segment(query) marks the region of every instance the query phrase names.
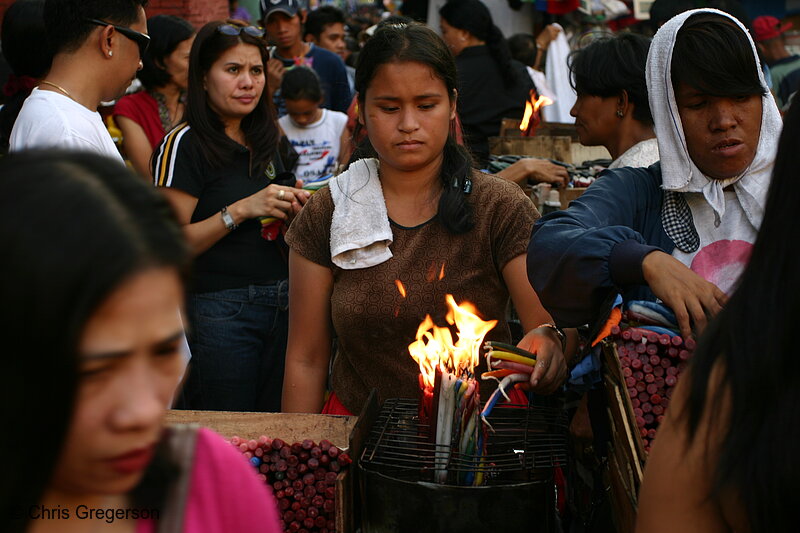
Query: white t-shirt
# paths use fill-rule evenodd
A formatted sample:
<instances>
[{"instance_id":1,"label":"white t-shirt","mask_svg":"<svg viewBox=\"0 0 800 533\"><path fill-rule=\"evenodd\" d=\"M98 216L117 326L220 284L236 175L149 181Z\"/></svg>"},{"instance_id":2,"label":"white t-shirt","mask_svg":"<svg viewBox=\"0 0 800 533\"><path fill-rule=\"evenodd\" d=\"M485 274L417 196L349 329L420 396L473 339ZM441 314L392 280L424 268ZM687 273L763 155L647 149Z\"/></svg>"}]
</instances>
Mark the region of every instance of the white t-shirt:
<instances>
[{"instance_id":1,"label":"white t-shirt","mask_svg":"<svg viewBox=\"0 0 800 533\"><path fill-rule=\"evenodd\" d=\"M17 151L25 149L54 147L74 150L91 151L123 160L104 124L99 113L88 109L65 95L54 91L46 91L34 88L30 96L26 99L12 130L9 151Z\"/></svg>"},{"instance_id":2,"label":"white t-shirt","mask_svg":"<svg viewBox=\"0 0 800 533\"><path fill-rule=\"evenodd\" d=\"M725 215L718 221L715 213L701 193L683 193L688 203L701 244L695 253L684 253L676 247L672 255L701 277L713 283L724 292L730 295L749 260L756 237L757 231L749 221L738 200L735 191L724 191L725 201Z\"/></svg>"},{"instance_id":3,"label":"white t-shirt","mask_svg":"<svg viewBox=\"0 0 800 533\"><path fill-rule=\"evenodd\" d=\"M290 142L299 155L296 176L305 183L332 172L336 169L340 151L340 140L347 122L347 115L341 112L326 109L322 109L322 117L317 121L305 127L298 126L287 114L280 118L279 123Z\"/></svg>"}]
</instances>

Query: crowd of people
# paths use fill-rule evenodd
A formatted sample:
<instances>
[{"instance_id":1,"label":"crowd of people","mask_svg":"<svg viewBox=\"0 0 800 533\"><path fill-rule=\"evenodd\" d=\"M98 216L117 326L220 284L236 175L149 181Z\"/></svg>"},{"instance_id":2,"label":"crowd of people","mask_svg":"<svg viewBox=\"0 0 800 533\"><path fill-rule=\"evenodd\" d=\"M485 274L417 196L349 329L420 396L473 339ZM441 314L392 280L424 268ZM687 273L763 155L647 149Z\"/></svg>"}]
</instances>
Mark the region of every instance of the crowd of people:
<instances>
[{"instance_id":1,"label":"crowd of people","mask_svg":"<svg viewBox=\"0 0 800 533\"><path fill-rule=\"evenodd\" d=\"M11 434L0 449L14 463L0 481L0 530L38 531L82 524L35 520L30 508L161 509L160 523L151 516L126 516L132 531L154 531L166 523L181 531L280 530L275 505L251 469L217 434L189 427L164 428L166 409L359 414L373 389L380 399L419 396L418 365L406 352L426 314L442 325L448 312L445 295L474 304L484 319L498 321L486 339L516 344L536 355L536 366L518 401L559 392L586 352L583 327L597 325L610 299L661 301L674 311L682 336L698 338L698 349L678 388L647 463L636 530L645 531L789 531L800 463L792 457L797 372L791 354L795 257L785 213L791 209L800 112L791 97L800 79L800 61L785 49L786 25L765 16L748 23L730 9L681 9L664 16L654 37L621 31L570 51L561 67L569 74L576 134L584 145L606 147L612 164L570 207L541 217L519 184L543 182L565 187L569 179L563 164L526 157L494 176L486 173L490 137L499 135L503 118L521 118L529 96L549 89L540 70L550 44L564 38L562 26L550 25L507 39L481 0L448 0L437 7L437 28L398 15L362 24L331 5L308 11L299 0L260 0L258 15L230 2L231 18L195 27L175 15L146 16L147 0L17 0L5 13L1 49L12 70L0 119L0 236L9 253L1 264L2 331L9 346L2 365L9 382L0 399ZM511 308L523 331L514 337Z\"/></svg>"}]
</instances>

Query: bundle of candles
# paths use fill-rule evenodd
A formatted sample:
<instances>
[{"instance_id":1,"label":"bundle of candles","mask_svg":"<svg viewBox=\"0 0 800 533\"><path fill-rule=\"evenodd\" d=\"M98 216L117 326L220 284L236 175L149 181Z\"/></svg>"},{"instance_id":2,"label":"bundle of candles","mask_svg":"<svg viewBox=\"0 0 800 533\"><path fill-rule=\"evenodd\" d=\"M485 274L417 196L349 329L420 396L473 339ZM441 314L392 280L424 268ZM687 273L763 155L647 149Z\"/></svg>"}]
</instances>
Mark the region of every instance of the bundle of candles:
<instances>
[{"instance_id":1,"label":"bundle of candles","mask_svg":"<svg viewBox=\"0 0 800 533\"><path fill-rule=\"evenodd\" d=\"M484 483L484 473L487 468L486 446L489 433L494 431L487 419L502 396L508 401L507 389L517 383L529 380L536 364L535 355L512 345L490 341L483 344L485 336L497 324L496 320L484 321L477 315L477 311L468 303L456 304L452 295L446 295L448 310L446 320L450 327L437 327L430 316L426 316L418 329L415 342L409 345L409 352L420 368L419 382L421 391L419 410L420 425L429 429L428 439L435 444L434 477L438 483L448 482L448 469L453 453L458 453L461 461L467 468L460 467L457 475L449 479L463 486L478 486ZM481 410L480 404L479 383L474 374L484 345L489 371L482 374L483 380L494 379L500 384ZM455 342L451 329L453 325L458 336Z\"/></svg>"},{"instance_id":2,"label":"bundle of candles","mask_svg":"<svg viewBox=\"0 0 800 533\"><path fill-rule=\"evenodd\" d=\"M282 531L297 532L302 531L327 533L335 531L335 486L339 472L351 463L350 456L326 440L316 443L308 439L291 444L279 439L271 439L265 436L249 440L234 436L229 441L257 470L261 479L271 488L276 499L281 517L280 524Z\"/></svg>"},{"instance_id":3,"label":"bundle of candles","mask_svg":"<svg viewBox=\"0 0 800 533\"><path fill-rule=\"evenodd\" d=\"M449 327L437 327L429 315L419 326L415 341L409 347L409 353L419 365L421 394L419 413L421 425L430 428L429 440L436 444L435 465L435 481L445 483L448 478L448 466L453 452L457 452L463 457L474 458L476 466L480 464L481 457L485 454L483 428L479 420L480 410L479 384L474 375L474 370L477 366L484 337L496 324L497 320L483 321L471 305L464 303L457 305L452 295L446 295L448 310L446 322L457 329L456 342ZM478 485L482 483L482 476L475 472L461 472L456 482L465 485Z\"/></svg>"},{"instance_id":4,"label":"bundle of candles","mask_svg":"<svg viewBox=\"0 0 800 533\"><path fill-rule=\"evenodd\" d=\"M611 337L615 342L625 384L630 398L636 425L643 442L645 452L649 450L665 411L669 404L680 375L685 371L696 345L692 338L682 338L674 329L660 325L653 325L647 317L630 310L624 315L625 321L611 328Z\"/></svg>"},{"instance_id":5,"label":"bundle of candles","mask_svg":"<svg viewBox=\"0 0 800 533\"><path fill-rule=\"evenodd\" d=\"M485 344L487 365L490 370L482 374L482 379L494 379L500 384L486 403L481 414L482 421L491 429L487 419L501 396L510 401L506 391L510 387L517 383L529 380L537 362L534 354L518 347L503 343L490 341Z\"/></svg>"}]
</instances>

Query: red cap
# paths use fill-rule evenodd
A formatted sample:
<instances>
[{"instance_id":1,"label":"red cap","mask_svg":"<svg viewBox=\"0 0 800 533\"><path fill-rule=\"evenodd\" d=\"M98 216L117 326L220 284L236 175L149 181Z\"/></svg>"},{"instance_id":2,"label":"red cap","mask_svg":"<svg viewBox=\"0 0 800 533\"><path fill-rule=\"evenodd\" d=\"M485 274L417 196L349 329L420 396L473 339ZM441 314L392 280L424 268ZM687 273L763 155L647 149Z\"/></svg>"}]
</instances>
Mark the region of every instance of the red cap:
<instances>
[{"instance_id":1,"label":"red cap","mask_svg":"<svg viewBox=\"0 0 800 533\"><path fill-rule=\"evenodd\" d=\"M754 38L756 42L760 42L772 39L777 37L792 27L792 23L788 22L783 25L780 20L772 16L758 16L753 21Z\"/></svg>"}]
</instances>

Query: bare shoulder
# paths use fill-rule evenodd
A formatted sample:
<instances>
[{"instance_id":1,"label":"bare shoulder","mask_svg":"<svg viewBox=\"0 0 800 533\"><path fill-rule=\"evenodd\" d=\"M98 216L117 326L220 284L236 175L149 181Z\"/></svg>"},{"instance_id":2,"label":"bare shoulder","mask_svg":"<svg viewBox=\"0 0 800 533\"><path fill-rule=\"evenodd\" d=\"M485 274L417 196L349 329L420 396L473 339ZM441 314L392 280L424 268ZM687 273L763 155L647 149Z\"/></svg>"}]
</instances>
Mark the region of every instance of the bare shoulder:
<instances>
[{"instance_id":1,"label":"bare shoulder","mask_svg":"<svg viewBox=\"0 0 800 533\"><path fill-rule=\"evenodd\" d=\"M721 368L715 368L708 385L708 399L695 434L691 440L687 420L691 374L686 374L679 384L648 458L639 497L639 510L637 518L637 532L657 533L670 531L695 532L728 532L732 530L729 502L711 498L717 456L727 426L725 422L729 406L729 400L723 392L720 403L715 404L713 399L717 397L723 382Z\"/></svg>"}]
</instances>

